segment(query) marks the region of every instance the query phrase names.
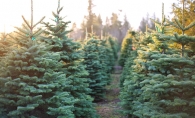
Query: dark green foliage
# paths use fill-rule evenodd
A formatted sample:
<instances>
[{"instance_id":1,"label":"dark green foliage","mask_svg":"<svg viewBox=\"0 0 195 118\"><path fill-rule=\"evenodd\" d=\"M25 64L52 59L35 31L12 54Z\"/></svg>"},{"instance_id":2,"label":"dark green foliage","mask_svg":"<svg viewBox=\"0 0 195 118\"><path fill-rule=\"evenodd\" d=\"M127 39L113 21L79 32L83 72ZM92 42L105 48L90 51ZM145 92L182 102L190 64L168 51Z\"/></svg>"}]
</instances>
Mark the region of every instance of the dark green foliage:
<instances>
[{"instance_id":1,"label":"dark green foliage","mask_svg":"<svg viewBox=\"0 0 195 118\"><path fill-rule=\"evenodd\" d=\"M107 38L109 47L112 51L112 55L114 55L111 57L114 57L113 61L114 59L113 63L114 62L118 59L118 46L119 48L118 43L116 39L112 37L108 37L108 40Z\"/></svg>"},{"instance_id":2,"label":"dark green foliage","mask_svg":"<svg viewBox=\"0 0 195 118\"><path fill-rule=\"evenodd\" d=\"M88 95L91 91L89 88L89 83L87 78L88 74L89 73L85 70L85 66L82 64L83 58L83 53L81 49L80 50L81 46L78 42L75 42L67 37L67 33L71 32L67 30L67 25L71 22L64 22L62 17L59 16L59 14L62 9L62 8L58 9L57 8L57 13L52 12L56 20L52 20L57 24L44 23L46 28L45 34L46 34L47 39L43 40L53 47L48 51L54 52L60 55L60 59L59 59L63 64L64 73L66 74L66 78L70 81L69 86L66 86L64 91L69 92L72 97L76 100L77 100L74 104L73 110L73 114L74 114L76 118L89 118L94 117L94 118L98 117L94 108L94 106L92 102L93 99Z\"/></svg>"},{"instance_id":3,"label":"dark green foliage","mask_svg":"<svg viewBox=\"0 0 195 118\"><path fill-rule=\"evenodd\" d=\"M117 43L115 39L111 37L104 39L101 40L93 37L96 37L94 36L93 35L91 39L87 39L83 45L84 57L84 63L87 67L86 69L89 73L88 79L89 77L90 81L90 87L92 90L91 95L94 99L95 102L103 100L106 88L105 90L105 87L106 85L110 84L111 80L111 74L113 71L113 67L115 64L117 57Z\"/></svg>"},{"instance_id":4,"label":"dark green foliage","mask_svg":"<svg viewBox=\"0 0 195 118\"><path fill-rule=\"evenodd\" d=\"M128 78L129 75L132 70L131 71L132 68L131 67L133 64L133 62L137 55L137 51L135 50L136 51L131 51L131 53L129 57L127 59L123 68L123 70L120 77L120 88L122 89L123 88L123 84L126 78Z\"/></svg>"},{"instance_id":5,"label":"dark green foliage","mask_svg":"<svg viewBox=\"0 0 195 118\"><path fill-rule=\"evenodd\" d=\"M113 68L117 59L117 52L116 47L117 49L117 44L115 40L114 42L114 39L110 37L111 38L100 40L99 41L99 49L100 63L102 64L103 70L105 73L104 77L105 75L107 82L107 84L110 84L111 80L111 76L110 76L113 71L114 68Z\"/></svg>"},{"instance_id":6,"label":"dark green foliage","mask_svg":"<svg viewBox=\"0 0 195 118\"><path fill-rule=\"evenodd\" d=\"M104 62L103 64L103 59L105 58L100 59L102 58L100 57L104 55L100 55L101 51L105 51L101 48L100 49L100 44L101 40L95 39L91 38L93 39L88 39L85 44L83 49L84 53L84 64L87 66L86 69L89 73L88 78L90 79L89 82L90 83L89 86L92 90L91 95L94 99L95 101L99 101L103 99L105 94L105 86L106 86L108 82L107 74L105 71L106 66Z\"/></svg>"}]
</instances>

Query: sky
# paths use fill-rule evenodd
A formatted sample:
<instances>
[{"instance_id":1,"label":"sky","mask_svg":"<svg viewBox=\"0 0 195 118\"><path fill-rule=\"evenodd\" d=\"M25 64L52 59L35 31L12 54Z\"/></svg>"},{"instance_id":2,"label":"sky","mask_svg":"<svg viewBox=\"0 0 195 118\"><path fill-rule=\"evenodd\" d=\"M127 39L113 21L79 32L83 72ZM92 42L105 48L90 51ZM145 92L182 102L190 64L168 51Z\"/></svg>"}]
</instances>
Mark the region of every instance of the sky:
<instances>
[{"instance_id":1,"label":"sky","mask_svg":"<svg viewBox=\"0 0 195 118\"><path fill-rule=\"evenodd\" d=\"M93 0L95 7L93 8L93 12L98 15L99 14L101 15L103 22L106 20L106 16L110 18L113 12L118 14L120 20L124 20L124 15L126 15L128 20L133 28L136 30L138 28L141 21L142 17L146 17L147 13L151 16L155 13L156 16L161 19L162 9L162 3L164 3L164 12L166 16L170 15L172 3L177 2L177 0ZM31 18L31 0L0 0L0 32L3 32L5 29L5 32L10 32L14 30L15 30L14 26L20 26L23 22L22 15L28 20L32 19ZM84 16L88 14L87 8L88 6L88 0L61 0L60 5L64 7L62 13L61 11L61 16L66 16L65 21L70 21L77 24L77 27L80 27L80 25L84 18ZM34 23L38 22L43 16L47 17L43 21L47 22L51 21L50 18L53 18L52 13L53 10L55 13L58 5L58 0L33 0L33 13L34 19L33 17ZM71 23L68 27L72 27ZM118 11L122 9L122 12Z\"/></svg>"}]
</instances>

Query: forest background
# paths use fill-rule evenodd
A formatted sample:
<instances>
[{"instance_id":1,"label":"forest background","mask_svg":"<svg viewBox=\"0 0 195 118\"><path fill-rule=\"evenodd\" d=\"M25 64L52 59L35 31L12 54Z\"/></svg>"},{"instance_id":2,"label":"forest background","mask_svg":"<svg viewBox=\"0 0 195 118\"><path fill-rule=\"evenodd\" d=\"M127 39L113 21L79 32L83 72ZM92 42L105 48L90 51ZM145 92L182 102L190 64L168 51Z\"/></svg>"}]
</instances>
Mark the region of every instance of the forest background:
<instances>
[{"instance_id":1,"label":"forest background","mask_svg":"<svg viewBox=\"0 0 195 118\"><path fill-rule=\"evenodd\" d=\"M91 0L87 0L80 2L76 0L66 1L68 0L64 0L60 2L64 7L65 11L62 11L62 15L65 16L67 21L71 21L69 28L73 30L68 36L76 40L84 38L86 33L86 26L89 33L91 32L91 25L93 25L93 30L99 37L101 34L101 29L104 36L109 34L115 37L119 40L119 43L121 43L128 29L138 30L145 31L145 26L147 23L149 27L153 29L155 25L148 19L151 18L155 19L161 17L161 9L159 9L164 1L165 7L165 14L171 15L172 3L178 0L165 0L167 1L159 0L157 1L153 0L149 0L145 1L141 0L137 1L133 1L125 0L122 2L118 0L109 0L103 1ZM29 9L30 1L22 0L13 1L7 0L2 0L0 6L0 13L2 17L0 21L0 32L11 32L14 30L14 26L20 26L22 23L21 15L27 16L27 20L31 19L29 15L31 10ZM49 3L44 0L38 1L39 0L34 0L34 15L35 21L38 21L41 16L46 16L45 21L49 21L51 15L49 11L54 10L58 3L54 0L50 0ZM22 7L18 3L23 3ZM28 8L29 10L23 10Z\"/></svg>"}]
</instances>

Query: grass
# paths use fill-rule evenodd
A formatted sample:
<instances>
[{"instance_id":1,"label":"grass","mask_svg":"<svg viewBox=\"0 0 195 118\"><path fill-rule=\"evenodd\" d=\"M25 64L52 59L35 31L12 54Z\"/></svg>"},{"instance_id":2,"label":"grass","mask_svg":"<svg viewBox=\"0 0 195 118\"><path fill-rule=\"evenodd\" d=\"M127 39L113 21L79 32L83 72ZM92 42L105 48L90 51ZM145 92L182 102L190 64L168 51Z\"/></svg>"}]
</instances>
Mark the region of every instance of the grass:
<instances>
[{"instance_id":1,"label":"grass","mask_svg":"<svg viewBox=\"0 0 195 118\"><path fill-rule=\"evenodd\" d=\"M120 72L114 72L116 73L112 74L112 79L113 79L111 83L111 84L106 87L107 91L106 92L106 97L104 101L102 102L97 103L96 109L99 114L101 118L126 118L122 116L118 111L122 109L121 108L119 104L118 103L120 102L119 97L120 90L119 86L120 78Z\"/></svg>"}]
</instances>

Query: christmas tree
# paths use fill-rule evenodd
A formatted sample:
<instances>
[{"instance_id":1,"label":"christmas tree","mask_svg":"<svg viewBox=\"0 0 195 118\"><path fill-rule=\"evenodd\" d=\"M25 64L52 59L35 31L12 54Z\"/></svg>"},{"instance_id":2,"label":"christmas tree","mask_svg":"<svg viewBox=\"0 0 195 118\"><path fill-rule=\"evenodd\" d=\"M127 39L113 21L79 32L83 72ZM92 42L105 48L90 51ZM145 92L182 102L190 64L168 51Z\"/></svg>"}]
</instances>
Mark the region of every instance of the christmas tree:
<instances>
[{"instance_id":1,"label":"christmas tree","mask_svg":"<svg viewBox=\"0 0 195 118\"><path fill-rule=\"evenodd\" d=\"M60 16L60 12L62 11L63 7L60 7L60 1L58 1L58 5L57 12L52 12L54 17L55 18L51 20L55 22L55 24L47 23L42 23L44 24L46 28L45 35L46 39L42 40L53 47L48 51L60 54L60 60L63 64L64 74L66 74L66 77L70 82L68 86L63 86L65 87L64 91L69 92L72 97L77 100L74 104L73 112L75 116L76 117L78 118L83 117L88 118L95 117L93 118L98 117L94 108L94 106L92 102L94 100L90 97L89 93L92 91L89 89L89 85L87 77L88 73L85 68L83 64L83 53L81 49L81 45L77 42L75 42L71 39L68 38L67 35L70 31L66 30L67 26L70 22L67 22L63 21L63 17Z\"/></svg>"},{"instance_id":2,"label":"christmas tree","mask_svg":"<svg viewBox=\"0 0 195 118\"><path fill-rule=\"evenodd\" d=\"M88 77L89 79L89 87L91 88L92 92L90 93L91 95L94 99L94 101L100 101L104 98L105 94L105 90L106 90L105 86L106 86L108 82L106 76L107 75L105 71L104 72L105 66L105 64L102 64L100 57L100 49L101 51L100 44L100 40L92 38L91 39L87 39L86 43L83 48L84 54L84 64L87 66L86 69L89 73Z\"/></svg>"},{"instance_id":3,"label":"christmas tree","mask_svg":"<svg viewBox=\"0 0 195 118\"><path fill-rule=\"evenodd\" d=\"M189 118L195 116L191 109L194 109L194 90L193 86L195 82L193 81L194 73L193 75L194 67L194 58L191 58L186 55L184 49L185 43L182 44L185 40L186 37L186 42L190 43L189 39L194 40L194 37L188 36L183 36L182 42L180 40L181 46L181 50L180 54L176 53L174 49L171 49L170 43L177 42L180 37L175 34L174 36L169 35L170 33L166 34L166 29L168 33L170 28L170 27L166 28L166 23L177 27L178 23L175 24L164 19L163 18L161 24L156 24L156 32L153 33L152 36L153 43L148 44L148 50L139 50L137 58L134 61L135 64L131 67L133 68L128 79L125 80L122 95L122 102L123 106L126 110L125 114L141 118L156 118L160 117L171 118L176 117ZM129 101L130 103L126 105Z\"/></svg>"},{"instance_id":4,"label":"christmas tree","mask_svg":"<svg viewBox=\"0 0 195 118\"><path fill-rule=\"evenodd\" d=\"M123 40L120 54L119 65L121 66L125 66L126 59L129 57L130 53L132 50L132 40L134 39L132 39L135 34L135 32L127 31L127 33L124 39Z\"/></svg>"},{"instance_id":5,"label":"christmas tree","mask_svg":"<svg viewBox=\"0 0 195 118\"><path fill-rule=\"evenodd\" d=\"M3 65L0 70L0 84L2 89L0 91L0 116L4 118L12 117L17 118L25 118L34 117L32 118L41 117L47 117L51 118L56 117L71 118L75 117L73 113L74 103L79 100L71 96L70 92L64 91L71 81L66 78L63 67L63 63L59 61L60 59L60 55L56 53L48 52L52 47L52 46L44 44L39 41L41 32L43 32L41 29L34 31L35 26L39 24L44 18L44 17L37 23L34 25L32 19L30 25L24 17L22 18L26 24L23 28L15 27L19 30L16 32L18 37L12 36L15 41L19 47L9 53L5 58L5 60L0 64ZM33 1L31 0L31 6Z\"/></svg>"},{"instance_id":6,"label":"christmas tree","mask_svg":"<svg viewBox=\"0 0 195 118\"><path fill-rule=\"evenodd\" d=\"M0 60L6 55L9 50L12 50L10 49L12 45L10 38L7 36L10 34L5 33L5 30L2 34L1 32L0 43Z\"/></svg>"}]
</instances>

